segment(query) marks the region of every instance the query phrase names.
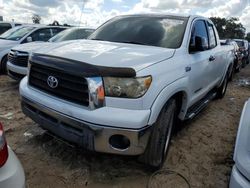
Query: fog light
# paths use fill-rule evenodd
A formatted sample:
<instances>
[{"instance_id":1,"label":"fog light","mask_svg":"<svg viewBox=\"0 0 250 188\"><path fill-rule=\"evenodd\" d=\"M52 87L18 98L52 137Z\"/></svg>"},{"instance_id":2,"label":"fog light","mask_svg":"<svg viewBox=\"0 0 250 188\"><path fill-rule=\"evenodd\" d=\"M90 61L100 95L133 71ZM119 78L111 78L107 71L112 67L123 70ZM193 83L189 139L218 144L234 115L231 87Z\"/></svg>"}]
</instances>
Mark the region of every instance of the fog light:
<instances>
[{"instance_id":1,"label":"fog light","mask_svg":"<svg viewBox=\"0 0 250 188\"><path fill-rule=\"evenodd\" d=\"M109 138L109 142L111 146L115 149L119 150L123 150L127 149L130 145L130 141L126 136L120 135L113 135Z\"/></svg>"}]
</instances>

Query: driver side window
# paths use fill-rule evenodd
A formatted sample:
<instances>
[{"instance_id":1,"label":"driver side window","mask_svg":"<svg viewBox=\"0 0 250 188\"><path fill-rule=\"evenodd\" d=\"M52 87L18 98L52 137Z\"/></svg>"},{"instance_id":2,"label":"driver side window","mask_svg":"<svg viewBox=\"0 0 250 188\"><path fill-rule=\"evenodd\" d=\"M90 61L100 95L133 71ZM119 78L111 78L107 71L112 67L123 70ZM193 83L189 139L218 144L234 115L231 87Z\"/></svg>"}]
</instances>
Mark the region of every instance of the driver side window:
<instances>
[{"instance_id":1,"label":"driver side window","mask_svg":"<svg viewBox=\"0 0 250 188\"><path fill-rule=\"evenodd\" d=\"M192 29L190 42L189 49L189 50L192 54L192 52L196 52L208 50L208 34L206 26L205 21L201 20L196 20L194 24Z\"/></svg>"}]
</instances>

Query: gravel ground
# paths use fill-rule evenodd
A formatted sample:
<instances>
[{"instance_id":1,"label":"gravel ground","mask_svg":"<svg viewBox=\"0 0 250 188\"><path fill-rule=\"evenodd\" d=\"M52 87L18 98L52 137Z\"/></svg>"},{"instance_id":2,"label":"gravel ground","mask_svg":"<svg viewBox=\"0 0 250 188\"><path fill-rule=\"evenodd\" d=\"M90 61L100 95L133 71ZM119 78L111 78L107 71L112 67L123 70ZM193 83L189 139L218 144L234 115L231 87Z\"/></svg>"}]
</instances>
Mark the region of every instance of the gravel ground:
<instances>
[{"instance_id":1,"label":"gravel ground","mask_svg":"<svg viewBox=\"0 0 250 188\"><path fill-rule=\"evenodd\" d=\"M104 188L108 187L115 188L145 188L152 173L141 164L137 163L135 157L124 157L99 153L92 153L70 145L57 140L47 134L42 130L31 120L23 115L20 106L20 101L18 91L18 83L5 76L0 76L0 121L4 124L8 143L15 152L21 161L24 167L26 175L27 187L49 188L50 187L57 188L75 187ZM168 157L163 168L181 173L187 180L192 187L214 187L222 188L228 186L231 168L233 164L232 160L235 140L240 116L244 103L250 95L250 88L244 87L240 85L242 79L247 79L250 74L250 66L248 66L235 76L234 81L229 84L228 90L226 96L221 100L216 100L212 102L192 121L184 124L178 132L174 135ZM151 180L150 187L187 187L184 180L174 174L164 172L155 176Z\"/></svg>"}]
</instances>

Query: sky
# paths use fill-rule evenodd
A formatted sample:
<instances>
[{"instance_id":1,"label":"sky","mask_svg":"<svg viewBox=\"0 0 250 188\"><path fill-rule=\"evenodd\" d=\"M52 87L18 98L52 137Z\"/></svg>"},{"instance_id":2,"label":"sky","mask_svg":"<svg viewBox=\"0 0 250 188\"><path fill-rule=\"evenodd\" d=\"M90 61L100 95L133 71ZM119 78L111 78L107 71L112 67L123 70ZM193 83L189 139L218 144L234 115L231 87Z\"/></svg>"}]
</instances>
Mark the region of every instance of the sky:
<instances>
[{"instance_id":1,"label":"sky","mask_svg":"<svg viewBox=\"0 0 250 188\"><path fill-rule=\"evenodd\" d=\"M168 13L175 13L196 14L208 17L213 16L229 18L233 16L238 17L249 33L250 31L250 0L0 0L0 13L4 18L5 21L10 21L14 18L14 21L25 23L31 23L32 14L39 14L42 18L41 23L46 24L51 23L55 20L62 24L66 23L72 25L80 25L84 26L97 27L101 24L114 16L128 14L153 12Z\"/></svg>"}]
</instances>

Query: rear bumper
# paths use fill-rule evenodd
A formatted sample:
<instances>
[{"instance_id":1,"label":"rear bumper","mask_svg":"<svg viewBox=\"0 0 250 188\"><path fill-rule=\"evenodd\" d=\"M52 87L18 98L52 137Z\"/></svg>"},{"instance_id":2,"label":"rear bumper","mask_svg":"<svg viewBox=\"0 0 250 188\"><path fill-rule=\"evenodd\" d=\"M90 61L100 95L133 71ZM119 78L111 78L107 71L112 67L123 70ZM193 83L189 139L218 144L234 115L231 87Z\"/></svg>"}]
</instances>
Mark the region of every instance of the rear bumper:
<instances>
[{"instance_id":1,"label":"rear bumper","mask_svg":"<svg viewBox=\"0 0 250 188\"><path fill-rule=\"evenodd\" d=\"M137 130L120 128L94 124L80 120L54 110L43 105L23 97L22 98L22 109L24 114L28 116L40 125L40 126L58 136L70 142L78 144L78 145L87 149L99 152L118 154L125 155L137 155L142 154L145 150L151 130L151 126L147 126L143 128ZM120 149L113 147L110 143L110 138L114 135L121 135L126 137L130 141L130 145L125 149Z\"/></svg>"},{"instance_id":2,"label":"rear bumper","mask_svg":"<svg viewBox=\"0 0 250 188\"><path fill-rule=\"evenodd\" d=\"M12 148L8 148L9 156L7 161L4 166L0 168L0 187L7 188L25 188L25 178L24 171L21 164L14 153L11 149Z\"/></svg>"},{"instance_id":3,"label":"rear bumper","mask_svg":"<svg viewBox=\"0 0 250 188\"><path fill-rule=\"evenodd\" d=\"M8 75L12 78L16 80L20 80L25 76L26 76L28 69L29 68L25 67L17 66L9 62L7 62L7 65Z\"/></svg>"},{"instance_id":4,"label":"rear bumper","mask_svg":"<svg viewBox=\"0 0 250 188\"><path fill-rule=\"evenodd\" d=\"M231 175L229 188L250 188L250 183L238 170L236 166L233 166L232 172Z\"/></svg>"}]
</instances>

